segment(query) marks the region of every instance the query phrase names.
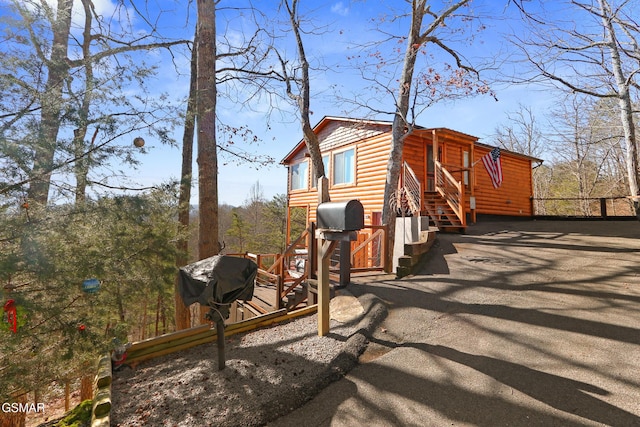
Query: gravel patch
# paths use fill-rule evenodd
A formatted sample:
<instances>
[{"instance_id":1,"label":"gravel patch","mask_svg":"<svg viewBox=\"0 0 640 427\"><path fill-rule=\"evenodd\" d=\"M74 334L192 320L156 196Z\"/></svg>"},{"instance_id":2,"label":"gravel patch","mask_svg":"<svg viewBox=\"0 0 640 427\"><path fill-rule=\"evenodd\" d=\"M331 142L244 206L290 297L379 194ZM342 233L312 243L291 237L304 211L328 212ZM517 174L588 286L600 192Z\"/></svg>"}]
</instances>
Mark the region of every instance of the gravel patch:
<instances>
[{"instance_id":1,"label":"gravel patch","mask_svg":"<svg viewBox=\"0 0 640 427\"><path fill-rule=\"evenodd\" d=\"M330 383L340 378L354 366L367 343L366 337L386 313L384 305L373 296L366 295L359 298L363 308L363 314L351 321L342 323L331 319L329 335L322 337L317 336L317 314L259 330L228 337L225 342L226 368L219 372L217 368L217 343L205 344L177 353L157 358L141 364L134 370L127 368L113 374L111 425L116 426L259 426L290 412L309 400Z\"/></svg>"}]
</instances>

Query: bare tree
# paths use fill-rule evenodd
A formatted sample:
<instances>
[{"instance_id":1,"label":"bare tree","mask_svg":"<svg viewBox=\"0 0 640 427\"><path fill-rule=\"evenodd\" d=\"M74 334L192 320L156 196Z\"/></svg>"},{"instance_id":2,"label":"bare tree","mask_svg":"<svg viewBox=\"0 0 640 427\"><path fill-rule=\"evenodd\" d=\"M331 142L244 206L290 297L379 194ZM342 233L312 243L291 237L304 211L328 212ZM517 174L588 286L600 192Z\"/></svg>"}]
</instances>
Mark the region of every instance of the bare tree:
<instances>
[{"instance_id":1,"label":"bare tree","mask_svg":"<svg viewBox=\"0 0 640 427\"><path fill-rule=\"evenodd\" d=\"M189 229L191 220L190 200L193 173L192 169L194 136L197 136L197 154L199 195L197 225L194 229L197 234L197 250L193 250L188 240L178 241L179 253L175 260L178 268L194 257L189 255L189 251L196 252L195 258L202 259L218 254L221 250L218 196L218 167L221 157L236 162L251 162L261 165L270 163L274 160L269 156L261 155L238 148L238 140L251 143L259 141L249 127L225 125L221 122L216 110L220 93L219 86L223 86L223 95L228 95L225 89L233 88L233 84L241 75L254 67L258 61L254 54L258 31L250 38L238 40L226 34L228 28L223 28L221 34L217 34L218 11L230 11L234 13L253 9L235 5L225 8L220 7L220 0L211 2L198 1L196 32L191 58L190 86L182 145L182 164L179 209L179 222L183 228ZM176 282L174 292L176 315L176 328L181 329L189 326L190 311L184 305L179 295ZM204 311L200 309L200 321L204 321ZM242 102L237 97L234 102Z\"/></svg>"},{"instance_id":2,"label":"bare tree","mask_svg":"<svg viewBox=\"0 0 640 427\"><path fill-rule=\"evenodd\" d=\"M557 18L553 13L533 12L527 9L527 2L514 0L529 25L527 35L514 37L514 44L521 48L524 58L531 66L531 74L514 76L514 80L520 82L545 81L572 91L599 98L612 98L617 100L621 125L624 133L624 145L628 185L636 215L640 218L640 174L636 130L632 100L634 91L638 89L637 75L640 71L640 62L638 58L638 43L640 31L633 12L637 7L637 1L625 1L619 4L611 0L584 1L570 0L562 2L561 6L569 6L573 13L571 21L566 20L566 15ZM559 2L554 2L551 6L557 6Z\"/></svg>"},{"instance_id":3,"label":"bare tree","mask_svg":"<svg viewBox=\"0 0 640 427\"><path fill-rule=\"evenodd\" d=\"M626 165L624 145L624 133L619 119L618 104L615 99L607 98L598 98L589 112L589 121L595 143L595 155L603 160L601 168L602 178L607 182L600 190L600 196L619 196L627 194L628 189Z\"/></svg>"},{"instance_id":4,"label":"bare tree","mask_svg":"<svg viewBox=\"0 0 640 427\"><path fill-rule=\"evenodd\" d=\"M287 11L293 34L295 38L298 56L300 75L297 79L288 72L286 62L279 56L282 68L282 76L286 85L286 90L287 96L296 102L298 107L305 144L310 155L312 166L316 178L319 180L326 176L318 139L312 128L310 120L310 87L309 64L305 50L301 34L301 18L299 12L299 0L283 0L283 4ZM323 186L325 193L319 195L319 200L324 201L329 201L328 187ZM298 93L294 92L293 87L296 83L298 87Z\"/></svg>"},{"instance_id":5,"label":"bare tree","mask_svg":"<svg viewBox=\"0 0 640 427\"><path fill-rule=\"evenodd\" d=\"M193 147L195 128L196 104L197 76L197 54L198 36L196 31L191 57L190 82L182 144L182 156L180 189L178 211L178 220L180 225L185 231L189 229L191 210L191 190L193 173L192 169L193 155ZM190 311L185 305L179 292L178 285L179 278L177 275L174 287L174 301L176 330L190 328ZM189 237L187 233L177 244L176 267L181 267L187 264L189 252Z\"/></svg>"},{"instance_id":6,"label":"bare tree","mask_svg":"<svg viewBox=\"0 0 640 427\"><path fill-rule=\"evenodd\" d=\"M62 103L64 79L68 78L69 68L67 61L67 56L71 23L71 14L74 0L60 0L54 17L51 10L48 14L52 22L51 25L53 34L50 59L43 58L48 70L47 81L42 99L41 116L41 125L39 135L35 149L32 175L39 178L32 182L28 194L29 199L41 205L47 204L51 174L60 124L60 111ZM24 8L22 13L28 13Z\"/></svg>"},{"instance_id":7,"label":"bare tree","mask_svg":"<svg viewBox=\"0 0 640 427\"><path fill-rule=\"evenodd\" d=\"M507 123L496 127L491 139L496 141L500 146L512 151L534 157L540 158L543 154L549 142L545 137L538 119L530 106L519 104L517 110L507 113ZM533 172L533 177L534 193L537 199L545 198L549 196L551 174L551 170L546 166L538 165ZM543 200L536 200L535 207L536 214L546 214L545 205Z\"/></svg>"},{"instance_id":8,"label":"bare tree","mask_svg":"<svg viewBox=\"0 0 640 427\"><path fill-rule=\"evenodd\" d=\"M557 107L553 112L555 119L552 124L553 134L555 141L556 165L557 169L556 179L572 177L567 181L571 182L570 190L579 200L576 215L590 215L589 199L593 194L599 175L597 169L604 160L594 156L595 146L592 129L589 124L589 111L593 103L589 97L579 96L572 96ZM564 170L564 174L558 173ZM567 193L563 191L565 198Z\"/></svg>"},{"instance_id":9,"label":"bare tree","mask_svg":"<svg viewBox=\"0 0 640 427\"><path fill-rule=\"evenodd\" d=\"M394 103L392 111L384 107L375 108L368 104L363 106L376 113L393 114L392 138L386 175L382 220L390 229L389 238L393 244L395 229L395 211L389 203L397 189L405 138L413 132L417 117L430 106L439 101L452 99L457 97L490 92L487 86L479 80L479 72L457 51L454 34L465 34L462 39L472 40L473 36L469 24L474 22L474 15L462 12L469 4L470 0L447 1L441 10L435 10L427 0L406 1L410 6L409 10L389 19L394 22L407 18L408 28L406 34L398 36L382 30L386 42L394 43L393 53L399 53L398 57L391 57L382 53L382 49L377 44L365 46L365 55L356 55L356 62L363 62L363 77L373 83L374 88L393 97ZM416 69L417 60L424 57L425 63ZM437 54L441 56L435 61L430 62ZM405 45L403 54L398 46ZM469 29L470 33L464 33L465 28ZM400 76L395 72L401 69Z\"/></svg>"},{"instance_id":10,"label":"bare tree","mask_svg":"<svg viewBox=\"0 0 640 427\"><path fill-rule=\"evenodd\" d=\"M242 87L242 92L250 94L244 103L244 108L253 109L253 104L268 105L269 110L265 115L269 120L271 113L275 110L285 114L286 108L279 107L279 102L283 100L294 104L303 135L303 139L310 155L314 173L317 178L325 177L326 172L320 151L319 142L311 124L311 73L318 70L311 63L305 47L303 36L318 36L327 30L319 26L309 17L307 8L301 13L301 0L281 0L279 9L284 13L284 22L280 22L271 14L267 14L255 8L251 9L254 25L258 30L254 36L253 48L246 52L252 59L252 63L245 62L229 64L225 70L223 79L227 81L233 79ZM291 35L295 43L295 53L292 60L286 46ZM327 191L320 200L328 200L329 196ZM277 28L281 23L286 29Z\"/></svg>"},{"instance_id":11,"label":"bare tree","mask_svg":"<svg viewBox=\"0 0 640 427\"><path fill-rule=\"evenodd\" d=\"M545 146L545 140L538 119L530 106L519 104L517 110L507 113L507 124L496 127L492 139L496 140L498 144L508 150L534 157L540 157L543 153Z\"/></svg>"},{"instance_id":12,"label":"bare tree","mask_svg":"<svg viewBox=\"0 0 640 427\"><path fill-rule=\"evenodd\" d=\"M257 140L248 127L239 127L227 126L220 123L217 115L218 85L235 80L238 75L249 72L255 65L252 61L256 42L256 34L250 39L236 46L224 39L221 43L227 51L219 51L216 30L216 14L221 0L212 1L198 0L197 5L198 12L195 49L197 53L196 58L196 77L195 104L199 198L198 251L198 259L203 259L218 254L222 248L219 235L218 174L218 153L221 152L232 157L238 161L265 164L273 161L270 157L247 153L232 147L234 138ZM218 138L218 129L225 137L227 144L219 143ZM243 66L236 66L231 60L239 58ZM228 62L218 68L218 63L223 61ZM200 319L204 320L202 309Z\"/></svg>"}]
</instances>

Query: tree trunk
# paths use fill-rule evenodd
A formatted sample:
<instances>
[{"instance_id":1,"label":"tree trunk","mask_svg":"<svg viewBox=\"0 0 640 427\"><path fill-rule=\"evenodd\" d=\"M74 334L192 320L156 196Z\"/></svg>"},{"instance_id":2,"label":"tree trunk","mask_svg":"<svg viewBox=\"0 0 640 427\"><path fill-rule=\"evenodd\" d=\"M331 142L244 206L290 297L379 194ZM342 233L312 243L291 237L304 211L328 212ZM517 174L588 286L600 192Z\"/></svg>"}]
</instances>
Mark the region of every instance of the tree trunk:
<instances>
[{"instance_id":1,"label":"tree trunk","mask_svg":"<svg viewBox=\"0 0 640 427\"><path fill-rule=\"evenodd\" d=\"M216 58L215 29L216 3L211 1L198 0L197 79L197 146L198 155L197 159L199 175L199 251L198 258L202 259L215 255L219 252L218 225L218 198L217 177L218 173L216 135L216 101L217 93L215 76L216 72Z\"/></svg>"},{"instance_id":2,"label":"tree trunk","mask_svg":"<svg viewBox=\"0 0 640 427\"><path fill-rule=\"evenodd\" d=\"M288 12L292 28L296 41L301 71L301 78L299 83L300 93L295 96L291 91L290 82L287 82L287 92L288 96L296 101L299 108L304 141L310 156L315 176L318 179L325 176L324 165L318 139L312 128L310 120L310 88L309 65L306 55L302 38L300 32L300 26L297 9L299 2L298 0L293 0L290 6L289 1L284 2ZM319 199L323 201L329 201L329 197L328 188L325 188L325 193L320 195Z\"/></svg>"},{"instance_id":3,"label":"tree trunk","mask_svg":"<svg viewBox=\"0 0 640 427\"><path fill-rule=\"evenodd\" d=\"M386 177L382 217L383 224L387 224L389 248L394 248L395 236L395 219L396 213L392 207L391 201L397 190L402 164L404 142L406 138L413 130L414 118L408 119L408 115L416 61L418 53L425 43L432 43L443 49L450 55L454 57L459 64L460 59L454 51L442 45L442 42L431 35L441 26L445 25L445 20L461 7L467 4L470 0L461 0L450 3L444 11L437 15L431 11L431 5L425 0L413 0L411 4L411 23L407 38L407 44L404 56L402 72L399 81L399 88L396 101L395 113L392 125L392 138ZM434 19L423 30L423 22L426 14ZM389 256L393 256L391 249Z\"/></svg>"},{"instance_id":4,"label":"tree trunk","mask_svg":"<svg viewBox=\"0 0 640 427\"><path fill-rule=\"evenodd\" d=\"M632 103L629 85L622 69L622 62L618 48L618 43L612 21L612 13L609 5L606 0L598 0L603 24L606 30L606 39L608 48L612 63L612 70L615 78L618 91L618 99L626 149L626 163L628 183L631 196L640 196L640 170L638 160L638 154ZM640 220L640 200L636 197L633 201L633 207L636 215Z\"/></svg>"},{"instance_id":5,"label":"tree trunk","mask_svg":"<svg viewBox=\"0 0 640 427\"><path fill-rule=\"evenodd\" d=\"M5 411L0 411L0 426L5 427L26 427L26 411L17 412ZM24 405L28 404L27 403L27 397L26 393L16 397L10 402L5 403L16 403Z\"/></svg>"},{"instance_id":6,"label":"tree trunk","mask_svg":"<svg viewBox=\"0 0 640 427\"><path fill-rule=\"evenodd\" d=\"M392 138L386 177L382 218L383 222L388 228L388 234L389 248L393 248L395 239L395 220L396 212L392 209L391 201L397 190L402 160L404 142L406 137L411 130L407 117L409 106L412 83L417 55L421 43L420 38L420 31L425 11L424 0L412 10L411 27L409 32L400 81L398 97L396 103L396 110L392 126ZM389 256L393 256L391 249Z\"/></svg>"},{"instance_id":7,"label":"tree trunk","mask_svg":"<svg viewBox=\"0 0 640 427\"><path fill-rule=\"evenodd\" d=\"M143 305L143 313L142 320L140 328L140 340L144 340L146 336L146 331L148 320L148 299L146 295L145 294Z\"/></svg>"},{"instance_id":8,"label":"tree trunk","mask_svg":"<svg viewBox=\"0 0 640 427\"><path fill-rule=\"evenodd\" d=\"M80 402L94 398L93 397L93 375L85 375L81 377L80 392Z\"/></svg>"},{"instance_id":9,"label":"tree trunk","mask_svg":"<svg viewBox=\"0 0 640 427\"><path fill-rule=\"evenodd\" d=\"M157 300L156 310L155 329L155 336L157 337L159 334L160 313L162 306L162 297L160 292L159 292Z\"/></svg>"},{"instance_id":10,"label":"tree trunk","mask_svg":"<svg viewBox=\"0 0 640 427\"><path fill-rule=\"evenodd\" d=\"M122 298L121 292L120 285L118 282L116 285L116 303L118 308L119 318L120 322L125 322L125 317L124 304Z\"/></svg>"},{"instance_id":11,"label":"tree trunk","mask_svg":"<svg viewBox=\"0 0 640 427\"><path fill-rule=\"evenodd\" d=\"M198 35L196 31L191 60L191 69L190 86L183 137L182 157L181 180L179 200L179 208L178 219L184 233L188 232L190 223L190 206L192 179L192 173L193 147L196 107L197 73L197 53ZM180 295L178 286L179 276L176 276L174 291L175 317L176 330L186 329L190 327L190 314ZM189 252L188 248L189 236L186 234L177 242L178 252L176 259L176 265L178 268L187 264L189 257Z\"/></svg>"},{"instance_id":12,"label":"tree trunk","mask_svg":"<svg viewBox=\"0 0 640 427\"><path fill-rule=\"evenodd\" d=\"M198 0L197 43L197 134L198 154L197 158L199 177L199 230L198 259L203 259L215 255L219 252L218 217L218 174L216 132L216 100L217 96L216 79L216 39L215 35L216 1ZM200 322L205 323L205 308L201 306L200 315Z\"/></svg>"},{"instance_id":13,"label":"tree trunk","mask_svg":"<svg viewBox=\"0 0 640 427\"><path fill-rule=\"evenodd\" d=\"M78 128L74 132L74 138L73 142L74 156L77 159L74 165L74 173L76 178L75 201L76 206L84 204L86 197L87 178L90 166L91 157L86 152L85 139L88 127L88 121L94 86L94 80L93 65L91 55L91 35L92 17L91 4L89 0L82 0L85 16L85 21L82 47L85 72L85 87L82 102L78 114ZM95 141L97 134L97 129L91 142L91 146Z\"/></svg>"},{"instance_id":14,"label":"tree trunk","mask_svg":"<svg viewBox=\"0 0 640 427\"><path fill-rule=\"evenodd\" d=\"M58 0L55 22L52 23L53 38L51 49L51 57L47 64L48 74L44 92L41 98L41 126L34 156L34 163L31 176L33 180L28 191L28 199L43 206L47 204L54 158L57 146L57 139L60 126L60 114L62 102L62 95L63 83L68 77L67 51L71 25L71 15L73 0Z\"/></svg>"}]
</instances>

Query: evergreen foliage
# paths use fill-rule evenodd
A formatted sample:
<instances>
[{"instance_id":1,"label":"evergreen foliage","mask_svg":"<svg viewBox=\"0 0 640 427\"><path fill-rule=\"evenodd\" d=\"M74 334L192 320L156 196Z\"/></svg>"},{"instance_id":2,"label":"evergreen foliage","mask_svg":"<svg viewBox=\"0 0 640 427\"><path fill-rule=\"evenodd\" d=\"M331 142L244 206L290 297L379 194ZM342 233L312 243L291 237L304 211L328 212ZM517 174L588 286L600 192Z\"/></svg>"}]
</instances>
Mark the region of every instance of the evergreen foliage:
<instances>
[{"instance_id":1,"label":"evergreen foliage","mask_svg":"<svg viewBox=\"0 0 640 427\"><path fill-rule=\"evenodd\" d=\"M92 404L92 400L85 400L80 404L73 409L62 419L53 426L55 427L78 427L89 426L91 421Z\"/></svg>"},{"instance_id":2,"label":"evergreen foliage","mask_svg":"<svg viewBox=\"0 0 640 427\"><path fill-rule=\"evenodd\" d=\"M178 228L176 220L177 202L174 189L166 189L135 196L112 196L85 203L80 209L69 206L54 206L27 216L28 208L21 211L4 209L0 217L0 268L0 300L15 299L19 308L18 332L14 334L5 328L0 329L0 390L1 398L8 399L8 394L18 390L41 390L53 381L77 378L93 368L97 355L114 347L114 339L121 341L144 338L152 325L151 318L155 315L157 331L162 322L162 333L173 326L172 294L175 275L175 241L178 236ZM96 294L83 293L82 282L92 278L98 279L102 285Z\"/></svg>"},{"instance_id":3,"label":"evergreen foliage","mask_svg":"<svg viewBox=\"0 0 640 427\"><path fill-rule=\"evenodd\" d=\"M284 252L286 239L287 197L282 194L275 195L271 200L266 200L263 196L253 197L256 193L252 190L249 199L240 207L223 206L221 210L221 229L220 234L225 244L225 253L242 253L271 254ZM259 188L259 182L255 185ZM298 234L302 233L303 227Z\"/></svg>"}]
</instances>

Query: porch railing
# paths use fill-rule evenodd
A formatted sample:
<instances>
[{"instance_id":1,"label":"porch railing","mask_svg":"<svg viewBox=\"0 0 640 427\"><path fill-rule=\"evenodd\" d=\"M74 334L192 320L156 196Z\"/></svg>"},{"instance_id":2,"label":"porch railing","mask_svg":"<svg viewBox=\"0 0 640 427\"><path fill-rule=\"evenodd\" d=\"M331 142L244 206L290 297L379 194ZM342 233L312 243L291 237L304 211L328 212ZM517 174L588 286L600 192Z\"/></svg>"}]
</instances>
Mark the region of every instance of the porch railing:
<instances>
[{"instance_id":1,"label":"porch railing","mask_svg":"<svg viewBox=\"0 0 640 427\"><path fill-rule=\"evenodd\" d=\"M369 225L359 232L351 252L351 272L381 271L389 271L386 261L387 259L386 255L388 251L387 227L382 225Z\"/></svg>"},{"instance_id":2,"label":"porch railing","mask_svg":"<svg viewBox=\"0 0 640 427\"><path fill-rule=\"evenodd\" d=\"M436 185L436 190L445 200L454 212L460 221L462 226L466 226L466 217L464 209L464 201L465 199L464 186L461 182L456 180L446 168L438 161L434 161Z\"/></svg>"},{"instance_id":3,"label":"porch railing","mask_svg":"<svg viewBox=\"0 0 640 427\"><path fill-rule=\"evenodd\" d=\"M403 167L402 180L401 178L400 187L398 193L401 198L404 196L405 200L398 200L398 206L405 206L405 201L411 213L418 216L422 209L422 194L421 185L419 180L412 169L407 162L404 162Z\"/></svg>"}]
</instances>

